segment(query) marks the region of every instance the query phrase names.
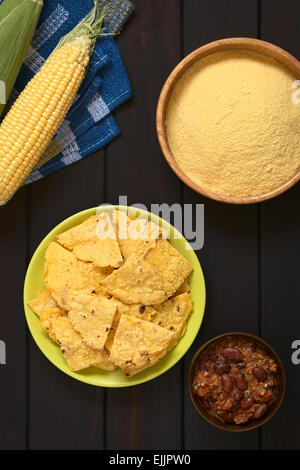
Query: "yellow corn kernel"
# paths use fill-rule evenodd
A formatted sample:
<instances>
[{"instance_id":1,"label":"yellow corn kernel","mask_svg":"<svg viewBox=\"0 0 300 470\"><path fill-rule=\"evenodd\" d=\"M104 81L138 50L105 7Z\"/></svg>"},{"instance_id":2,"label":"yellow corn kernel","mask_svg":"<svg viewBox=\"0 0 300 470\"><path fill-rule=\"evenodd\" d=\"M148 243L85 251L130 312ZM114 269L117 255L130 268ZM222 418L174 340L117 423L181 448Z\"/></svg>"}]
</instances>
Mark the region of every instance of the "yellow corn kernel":
<instances>
[{"instance_id":1,"label":"yellow corn kernel","mask_svg":"<svg viewBox=\"0 0 300 470\"><path fill-rule=\"evenodd\" d=\"M22 184L35 166L46 149L64 119L66 114L75 98L80 85L83 79L90 55L90 40L82 37L57 49L44 64L41 69L28 84L16 101L0 126L0 205L5 204Z\"/></svg>"}]
</instances>

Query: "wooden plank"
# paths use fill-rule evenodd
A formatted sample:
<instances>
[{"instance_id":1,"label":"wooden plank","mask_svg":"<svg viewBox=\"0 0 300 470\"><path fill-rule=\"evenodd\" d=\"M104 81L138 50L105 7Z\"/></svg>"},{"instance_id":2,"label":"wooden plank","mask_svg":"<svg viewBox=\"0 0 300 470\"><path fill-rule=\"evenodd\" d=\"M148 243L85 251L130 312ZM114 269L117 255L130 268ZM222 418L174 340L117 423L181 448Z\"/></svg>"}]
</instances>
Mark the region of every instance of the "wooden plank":
<instances>
[{"instance_id":1,"label":"wooden plank","mask_svg":"<svg viewBox=\"0 0 300 470\"><path fill-rule=\"evenodd\" d=\"M106 420L106 449L140 450L167 449L180 449L182 440L181 430L182 426L181 417L182 402L181 385L181 364L179 363L163 375L149 382L128 389L108 391L106 405L107 409Z\"/></svg>"},{"instance_id":2,"label":"wooden plank","mask_svg":"<svg viewBox=\"0 0 300 470\"><path fill-rule=\"evenodd\" d=\"M221 1L215 0L210 1L208 0L196 1L183 0L184 49L183 52L184 56L193 50L208 42L228 37L257 37L258 27L258 14L257 3L252 0L243 0L241 3L234 0L225 0Z\"/></svg>"},{"instance_id":3,"label":"wooden plank","mask_svg":"<svg viewBox=\"0 0 300 470\"><path fill-rule=\"evenodd\" d=\"M156 0L149 2L135 1L136 11L119 38L118 45L130 78L133 90L133 98L116 111L117 121L123 135L112 143L107 149L106 153L107 173L106 198L111 203L118 202L119 195L127 195L129 204L137 202L146 204L177 201L180 196L180 183L176 177L169 168L162 155L156 135L155 118L157 101L163 84L169 73L180 59L180 0L172 0L164 2Z\"/></svg>"},{"instance_id":4,"label":"wooden plank","mask_svg":"<svg viewBox=\"0 0 300 470\"><path fill-rule=\"evenodd\" d=\"M106 152L107 175L106 200L111 203L117 203L119 195L127 195L129 204L136 202L146 204L149 209L151 203L167 203L180 202L180 183L167 166L160 151L156 136L155 125L155 111L160 90L168 74L180 58L180 1L174 0L166 2L155 0L148 2L140 0L135 2L136 12L122 33L119 43L120 49L132 82L134 98L117 112L117 121L121 129L123 136L111 144ZM122 390L108 390L106 428L106 444L108 449L179 449L181 445L181 405L182 401L181 388L181 366L180 364L161 377L140 386Z\"/></svg>"},{"instance_id":5,"label":"wooden plank","mask_svg":"<svg viewBox=\"0 0 300 470\"><path fill-rule=\"evenodd\" d=\"M208 200L184 186L184 203L203 203L205 207L205 237L204 248L197 253L204 270L207 286L207 306L203 325L195 342L185 359L185 374L187 375L189 363L195 350L208 339L220 333L231 331L245 331L259 333L259 297L258 274L258 206L240 206L228 205ZM183 20L184 27L183 48L184 56L196 48L210 41L232 36L257 36L258 15L256 2L249 0L243 2L208 0L197 2L184 1ZM185 391L185 449L256 449L259 445L259 436L257 431L235 434L218 430L203 420L197 413L192 404L186 386Z\"/></svg>"},{"instance_id":6,"label":"wooden plank","mask_svg":"<svg viewBox=\"0 0 300 470\"><path fill-rule=\"evenodd\" d=\"M292 350L291 345L294 340L299 340L300 323L299 310L300 297L299 284L299 273L300 251L299 243L300 235L299 205L300 195L300 184L283 195L262 205L261 219L262 235L262 336L275 347L283 361L286 369L287 379L287 389L285 401L281 409L268 425L264 426L262 430L262 445L264 449L299 449L299 441L300 425L298 417L300 412L299 397L299 380L300 366L293 365L291 361ZM300 7L299 0L289 0L283 3L278 0L273 1L262 0L261 23L261 30L262 38L282 47L300 59L300 46L298 38Z\"/></svg>"},{"instance_id":7,"label":"wooden plank","mask_svg":"<svg viewBox=\"0 0 300 470\"><path fill-rule=\"evenodd\" d=\"M26 192L23 188L6 206L0 208L0 249L1 269L0 273L1 293L1 306L0 339L6 343L6 365L0 365L0 388L1 392L0 411L1 420L0 449L24 449L26 445L26 419L27 385L26 339L25 320L22 300L23 296L23 285L26 266Z\"/></svg>"},{"instance_id":8,"label":"wooden plank","mask_svg":"<svg viewBox=\"0 0 300 470\"><path fill-rule=\"evenodd\" d=\"M103 449L104 438L103 429L103 390L79 382L64 374L53 366L41 353L31 339L30 344L30 378L29 427L29 449ZM30 233L32 254L43 238L55 225L67 217L81 210L98 205L103 199L103 179L104 175L103 152L100 151L42 180L31 185L31 216Z\"/></svg>"},{"instance_id":9,"label":"wooden plank","mask_svg":"<svg viewBox=\"0 0 300 470\"><path fill-rule=\"evenodd\" d=\"M298 0L286 0L284 3L279 0L261 0L261 39L272 42L277 45L285 49L299 59L299 31L298 22L300 5Z\"/></svg>"}]
</instances>

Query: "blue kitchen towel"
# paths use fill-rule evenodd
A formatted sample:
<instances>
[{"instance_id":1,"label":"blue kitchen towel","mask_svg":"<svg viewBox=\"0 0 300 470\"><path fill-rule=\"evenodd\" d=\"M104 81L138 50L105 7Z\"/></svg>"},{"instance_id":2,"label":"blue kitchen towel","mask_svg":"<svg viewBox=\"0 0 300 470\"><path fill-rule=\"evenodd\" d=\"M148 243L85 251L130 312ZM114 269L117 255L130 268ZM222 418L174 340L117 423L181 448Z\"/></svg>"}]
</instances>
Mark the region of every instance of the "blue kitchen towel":
<instances>
[{"instance_id":1,"label":"blue kitchen towel","mask_svg":"<svg viewBox=\"0 0 300 470\"><path fill-rule=\"evenodd\" d=\"M129 80L116 44L112 36L109 34L98 38L88 69L86 76L79 90L77 97L57 134L50 150L41 161L41 166L33 171L26 180L28 184L74 162L105 145L120 133L115 121L110 112L131 96L131 89ZM36 32L21 70L11 97L13 99L23 90L27 83L40 68L62 37L67 33L86 16L93 6L93 0L44 0L44 5ZM105 27L108 34L118 32L133 10L131 2L127 0L98 0L100 7L105 6L106 15L105 20ZM48 162L49 155L55 155Z\"/></svg>"},{"instance_id":2,"label":"blue kitchen towel","mask_svg":"<svg viewBox=\"0 0 300 470\"><path fill-rule=\"evenodd\" d=\"M43 166L33 171L28 177L26 181L28 183L33 182L62 168L81 159L109 143L113 138L120 134L120 130L118 128L112 115L111 114L97 123L73 142L64 148L64 151L54 157ZM47 167L45 174L41 173L44 172L43 167ZM98 138L94 138L96 134Z\"/></svg>"}]
</instances>

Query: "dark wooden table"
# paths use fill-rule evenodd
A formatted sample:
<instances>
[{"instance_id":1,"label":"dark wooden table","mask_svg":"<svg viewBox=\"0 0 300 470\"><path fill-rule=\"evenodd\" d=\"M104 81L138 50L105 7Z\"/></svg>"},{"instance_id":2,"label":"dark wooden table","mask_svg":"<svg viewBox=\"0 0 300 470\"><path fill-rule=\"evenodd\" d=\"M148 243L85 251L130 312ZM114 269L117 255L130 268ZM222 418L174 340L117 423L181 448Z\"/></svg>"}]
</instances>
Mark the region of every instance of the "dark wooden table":
<instances>
[{"instance_id":1,"label":"dark wooden table","mask_svg":"<svg viewBox=\"0 0 300 470\"><path fill-rule=\"evenodd\" d=\"M157 141L155 129L155 112L158 96L165 79L181 58L194 49L210 41L229 36L251 36L273 42L300 58L299 24L300 0L135 0L136 11L117 40L133 85L133 99L118 110L115 115L123 134L105 149L20 191L8 205L0 210L1 309L0 338L7 344L7 365L0 365L0 437L0 447L7 449L300 449L300 391L299 387L300 367L291 363L291 342L300 337L299 241L300 237L299 203L300 184L276 199L259 205L240 206L226 205L205 199L182 184L166 164ZM58 370L41 354L31 337L25 323L22 301L22 290L26 266L38 244L53 226L74 213L104 202L117 203L119 195L128 195L128 203L205 203L205 246L198 254L207 281L207 306L204 321L198 336L187 355L174 367L162 376L148 383L128 389L101 389L75 381ZM251 332L262 336L277 349L286 367L287 379L287 392L284 404L276 416L260 430L237 434L217 430L197 415L189 398L186 383L188 365L194 350L207 339L221 332L238 330Z\"/></svg>"}]
</instances>

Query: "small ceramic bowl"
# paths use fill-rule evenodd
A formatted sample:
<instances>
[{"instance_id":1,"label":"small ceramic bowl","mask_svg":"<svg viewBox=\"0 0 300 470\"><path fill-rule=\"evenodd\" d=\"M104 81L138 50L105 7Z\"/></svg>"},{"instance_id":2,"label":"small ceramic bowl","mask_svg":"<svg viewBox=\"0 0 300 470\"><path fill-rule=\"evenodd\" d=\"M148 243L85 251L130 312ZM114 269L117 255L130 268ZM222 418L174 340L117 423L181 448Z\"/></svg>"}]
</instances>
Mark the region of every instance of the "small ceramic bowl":
<instances>
[{"instance_id":1,"label":"small ceramic bowl","mask_svg":"<svg viewBox=\"0 0 300 470\"><path fill-rule=\"evenodd\" d=\"M285 384L286 382L284 369L281 361L278 355L272 347L264 340L252 334L240 332L229 332L213 338L201 346L194 355L190 365L188 376L188 383L190 395L193 403L200 415L207 421L217 427L224 430L236 432L247 431L260 427L273 417L281 406L285 393ZM242 337L255 343L265 349L269 356L273 358L278 366L277 379L277 392L275 400L262 418L258 420L243 424L229 424L220 420L211 414L205 409L200 400L193 390L193 379L197 362L207 348L211 347L214 343L226 338L227 337Z\"/></svg>"},{"instance_id":2,"label":"small ceramic bowl","mask_svg":"<svg viewBox=\"0 0 300 470\"><path fill-rule=\"evenodd\" d=\"M163 153L167 162L171 168L183 182L197 192L207 197L223 202L240 204L255 203L270 199L282 193L294 185L300 178L300 170L293 174L288 181L271 191L257 196L247 197L228 197L213 192L204 186L200 186L189 178L177 163L169 147L166 127L165 123L168 104L169 99L177 82L190 67L201 59L213 53L222 51L242 49L261 53L275 59L293 73L296 78L300 79L300 62L294 57L284 50L270 43L256 39L250 38L228 38L209 43L195 50L187 56L176 66L167 79L162 89L158 103L156 117L156 123L158 139Z\"/></svg>"}]
</instances>

